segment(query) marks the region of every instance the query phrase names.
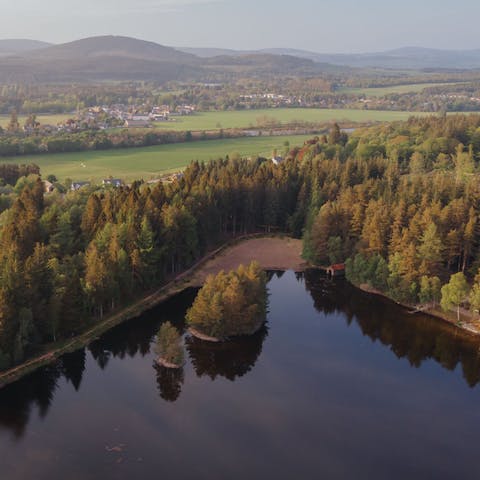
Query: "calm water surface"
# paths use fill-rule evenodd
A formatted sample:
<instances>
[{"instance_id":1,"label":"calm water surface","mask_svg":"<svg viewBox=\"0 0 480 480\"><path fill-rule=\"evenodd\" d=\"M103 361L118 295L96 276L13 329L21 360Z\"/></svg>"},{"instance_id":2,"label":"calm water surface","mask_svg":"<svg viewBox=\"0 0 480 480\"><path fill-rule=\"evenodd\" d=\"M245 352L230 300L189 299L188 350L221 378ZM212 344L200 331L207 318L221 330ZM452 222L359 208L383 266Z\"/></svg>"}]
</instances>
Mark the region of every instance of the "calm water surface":
<instances>
[{"instance_id":1,"label":"calm water surface","mask_svg":"<svg viewBox=\"0 0 480 480\"><path fill-rule=\"evenodd\" d=\"M227 345L211 345L186 337L187 363L183 370L174 372L156 368L151 348L160 324L169 318L183 329L183 317L196 292L187 291L145 315L110 332L86 349L71 355L0 392L0 478L5 480L30 479L123 479L144 478L191 479L480 479L480 463L477 459L480 442L480 345L428 317L408 314L391 303L357 292L342 282L332 283L313 270L300 277L291 272L274 274L269 284L269 310L267 326L254 337L237 340Z\"/></svg>"}]
</instances>

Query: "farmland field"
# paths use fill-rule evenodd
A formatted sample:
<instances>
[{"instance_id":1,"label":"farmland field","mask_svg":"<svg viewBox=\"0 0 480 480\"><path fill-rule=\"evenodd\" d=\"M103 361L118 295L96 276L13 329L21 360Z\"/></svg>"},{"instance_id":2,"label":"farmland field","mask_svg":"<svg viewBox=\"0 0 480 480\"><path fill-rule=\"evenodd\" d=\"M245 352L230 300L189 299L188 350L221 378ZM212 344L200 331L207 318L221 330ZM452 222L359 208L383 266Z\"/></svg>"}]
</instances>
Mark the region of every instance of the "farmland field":
<instances>
[{"instance_id":1,"label":"farmland field","mask_svg":"<svg viewBox=\"0 0 480 480\"><path fill-rule=\"evenodd\" d=\"M64 121L77 115L73 113L69 114L50 114L52 115L44 114L40 114L36 116L38 122L39 122L43 125L56 125L60 122ZM0 115L0 126L5 127L8 123L10 119L10 115ZM18 118L20 124L22 127L28 115L19 115Z\"/></svg>"},{"instance_id":2,"label":"farmland field","mask_svg":"<svg viewBox=\"0 0 480 480\"><path fill-rule=\"evenodd\" d=\"M264 127L266 121L281 124L291 124L297 122L306 123L349 122L379 122L405 120L414 115L425 115L425 113L397 111L381 111L353 109L324 109L302 108L272 108L251 110L229 111L199 112L189 116L179 116L171 117L171 121L154 123L155 128L166 130L183 131L214 130L235 128ZM37 115L37 120L42 124L55 125L69 118L75 117L75 114L57 114L53 115ZM0 115L0 126L4 127L9 123L10 115ZM347 91L354 93L365 91L377 91L389 89L352 89ZM26 115L19 115L20 126L24 124ZM388 87L394 89L399 87Z\"/></svg>"},{"instance_id":3,"label":"farmland field","mask_svg":"<svg viewBox=\"0 0 480 480\"><path fill-rule=\"evenodd\" d=\"M288 124L298 121L303 122L322 123L335 121L342 122L378 122L405 120L414 115L426 115L416 112L384 111L345 109L320 109L298 108L280 108L278 109L267 109L232 111L210 112L199 112L189 116L173 117L174 120L167 122L159 122L155 124L157 128L182 131L187 130L211 130L218 129L258 127L266 120L274 120L279 123Z\"/></svg>"},{"instance_id":4,"label":"farmland field","mask_svg":"<svg viewBox=\"0 0 480 480\"><path fill-rule=\"evenodd\" d=\"M40 166L43 177L53 174L61 181L67 178L74 180L89 180L93 182L98 182L110 175L128 181L139 179L151 179L167 173L180 170L187 166L193 160L206 161L235 153L245 156L263 155L268 157L274 148L281 149L285 141L289 141L291 146L302 145L310 136L277 136L273 137L242 138L204 141L137 148L55 154L50 154L15 157L6 157L0 158L0 163L35 163Z\"/></svg>"},{"instance_id":5,"label":"farmland field","mask_svg":"<svg viewBox=\"0 0 480 480\"><path fill-rule=\"evenodd\" d=\"M465 82L457 82L453 83L428 83L414 84L400 85L385 87L361 88L343 88L338 90L338 93L342 93L358 95L363 94L368 97L380 97L391 94L421 93L425 89L430 87L454 85Z\"/></svg>"}]
</instances>

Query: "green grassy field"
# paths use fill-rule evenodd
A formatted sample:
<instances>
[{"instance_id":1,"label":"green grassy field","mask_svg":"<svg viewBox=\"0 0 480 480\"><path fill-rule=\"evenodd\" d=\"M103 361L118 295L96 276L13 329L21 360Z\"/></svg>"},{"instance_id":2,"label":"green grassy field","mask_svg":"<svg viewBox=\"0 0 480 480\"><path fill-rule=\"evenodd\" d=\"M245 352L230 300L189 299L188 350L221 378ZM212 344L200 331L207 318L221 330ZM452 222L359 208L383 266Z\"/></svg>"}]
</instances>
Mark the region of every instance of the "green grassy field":
<instances>
[{"instance_id":1,"label":"green grassy field","mask_svg":"<svg viewBox=\"0 0 480 480\"><path fill-rule=\"evenodd\" d=\"M281 150L284 142L288 140L291 146L302 145L310 136L279 136L275 137L266 137L214 140L139 148L71 153L0 158L0 163L34 163L38 164L44 177L54 173L61 182L67 178L74 180L88 180L97 183L110 175L128 181L139 179L148 180L170 172L177 171L185 167L193 160L206 161L235 153L245 156L263 155L270 156L274 148Z\"/></svg>"},{"instance_id":2,"label":"green grassy field","mask_svg":"<svg viewBox=\"0 0 480 480\"><path fill-rule=\"evenodd\" d=\"M172 117L172 121L155 123L155 128L166 130L184 131L191 130L213 130L234 128L263 127L263 123L258 124L266 119L275 121L282 124L289 124L295 122L325 123L334 121L343 122L380 122L402 120L408 119L412 115L416 115L420 113L383 111L375 111L348 109L321 109L299 108L281 108L277 109L268 109L210 112L199 112L189 116ZM59 114L57 115L38 115L37 120L42 124L54 125L76 115L68 114ZM0 115L0 126L5 127L10 119L10 115ZM19 115L19 121L22 126L27 116Z\"/></svg>"},{"instance_id":3,"label":"green grassy field","mask_svg":"<svg viewBox=\"0 0 480 480\"><path fill-rule=\"evenodd\" d=\"M37 121L44 125L57 125L58 123L73 117L75 117L75 114L53 114L51 115L37 115ZM10 115L0 115L0 126L5 127L8 123L10 119ZM26 115L19 115L18 120L22 127L27 117Z\"/></svg>"},{"instance_id":4,"label":"green grassy field","mask_svg":"<svg viewBox=\"0 0 480 480\"><path fill-rule=\"evenodd\" d=\"M345 109L278 108L280 109L268 109L213 112L199 112L190 116L172 117L176 121L162 122L157 122L155 127L160 129L181 131L190 130L208 130L236 128L258 127L258 119L262 120L266 117L280 123L287 124L296 121L303 122L322 123L335 121L342 122L369 122L376 121L383 122L388 121L405 120L414 115L425 115L420 113Z\"/></svg>"},{"instance_id":5,"label":"green grassy field","mask_svg":"<svg viewBox=\"0 0 480 480\"><path fill-rule=\"evenodd\" d=\"M343 88L337 91L340 93L346 93L358 95L363 94L369 97L380 97L391 94L420 93L426 88L438 86L456 85L457 84L466 82L457 82L455 83L428 83L404 85L399 85L387 87L367 88Z\"/></svg>"}]
</instances>

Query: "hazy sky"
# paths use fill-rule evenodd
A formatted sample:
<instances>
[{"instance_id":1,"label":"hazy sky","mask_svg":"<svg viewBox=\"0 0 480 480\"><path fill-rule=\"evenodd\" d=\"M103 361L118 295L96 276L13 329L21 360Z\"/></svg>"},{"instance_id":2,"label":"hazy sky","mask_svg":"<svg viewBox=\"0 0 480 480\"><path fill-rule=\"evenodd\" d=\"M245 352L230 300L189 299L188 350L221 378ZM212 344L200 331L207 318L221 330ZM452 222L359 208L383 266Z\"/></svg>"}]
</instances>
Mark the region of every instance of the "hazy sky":
<instances>
[{"instance_id":1,"label":"hazy sky","mask_svg":"<svg viewBox=\"0 0 480 480\"><path fill-rule=\"evenodd\" d=\"M193 46L250 49L272 47L291 47L323 52L348 52L377 51L404 46L422 46L454 49L480 48L479 20L480 16L480 0L230 0L0 0L0 38L30 38L58 43L95 35L113 34L131 36L173 46Z\"/></svg>"}]
</instances>

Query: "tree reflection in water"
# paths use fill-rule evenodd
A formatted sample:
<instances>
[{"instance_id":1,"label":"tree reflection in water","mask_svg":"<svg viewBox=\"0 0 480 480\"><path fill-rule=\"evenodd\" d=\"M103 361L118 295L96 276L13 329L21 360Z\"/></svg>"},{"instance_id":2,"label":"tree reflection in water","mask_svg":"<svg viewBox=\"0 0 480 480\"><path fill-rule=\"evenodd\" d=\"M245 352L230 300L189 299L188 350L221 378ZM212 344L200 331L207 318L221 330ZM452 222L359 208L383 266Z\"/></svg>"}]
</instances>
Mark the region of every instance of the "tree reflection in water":
<instances>
[{"instance_id":1,"label":"tree reflection in water","mask_svg":"<svg viewBox=\"0 0 480 480\"><path fill-rule=\"evenodd\" d=\"M451 371L461 364L464 380L472 387L480 382L480 343L450 325L425 315L410 315L390 301L363 293L340 280L332 282L317 271L308 271L303 275L297 274L297 281L303 281L314 302L316 310L323 313L340 313L348 325L355 323L360 327L362 333L374 342L379 341L398 357L407 359L414 368L419 368L425 360L432 359L444 368ZM86 361L86 350L82 349L74 353L65 355L54 364L41 369L17 382L0 390L0 427L10 432L18 439L23 436L35 406L40 416L46 417L60 381L63 377L78 391L81 387ZM195 295L196 290L188 290L139 318L126 323L107 333L88 347L93 357L102 369L107 368L109 359L114 357L123 358L149 355L150 346L162 322L170 319L180 331L184 331L183 318ZM194 370L199 377L206 376L212 379L223 377L233 381L251 371L261 355L263 343L269 333L266 325L252 337L240 337L226 343L215 344L204 342L190 336L186 337L186 349ZM183 369L175 370L156 368L156 381L160 397L171 403L179 398L185 379ZM280 272L274 272L272 276L282 277Z\"/></svg>"},{"instance_id":2,"label":"tree reflection in water","mask_svg":"<svg viewBox=\"0 0 480 480\"><path fill-rule=\"evenodd\" d=\"M196 374L200 377L207 376L213 380L218 376L225 377L233 382L237 377L241 377L252 370L262 351L263 343L268 334L268 329L265 323L258 332L250 336L237 337L225 342L213 343L200 340L192 336L188 336L185 341L187 351Z\"/></svg>"},{"instance_id":3,"label":"tree reflection in water","mask_svg":"<svg viewBox=\"0 0 480 480\"><path fill-rule=\"evenodd\" d=\"M6 387L0 391L0 427L11 431L15 438L20 439L23 435L28 424L33 407L37 406L40 417L46 417L58 386L58 381L64 373L64 369L62 367L63 361L59 360L54 364L44 368L24 378L17 382Z\"/></svg>"},{"instance_id":4,"label":"tree reflection in water","mask_svg":"<svg viewBox=\"0 0 480 480\"><path fill-rule=\"evenodd\" d=\"M394 303L382 297L366 294L355 288L343 280L330 281L320 271L310 270L304 274L306 288L312 296L316 310L325 313L342 312L348 325L355 321L364 335L375 341L379 341L386 346L399 358L406 358L413 367L418 368L426 360L431 359L452 372L460 363L465 381L473 388L480 380L480 341L445 322L424 314L411 314Z\"/></svg>"},{"instance_id":5,"label":"tree reflection in water","mask_svg":"<svg viewBox=\"0 0 480 480\"><path fill-rule=\"evenodd\" d=\"M173 369L154 364L157 376L157 384L159 393L161 398L169 402L175 402L179 398L184 380L184 368Z\"/></svg>"}]
</instances>

